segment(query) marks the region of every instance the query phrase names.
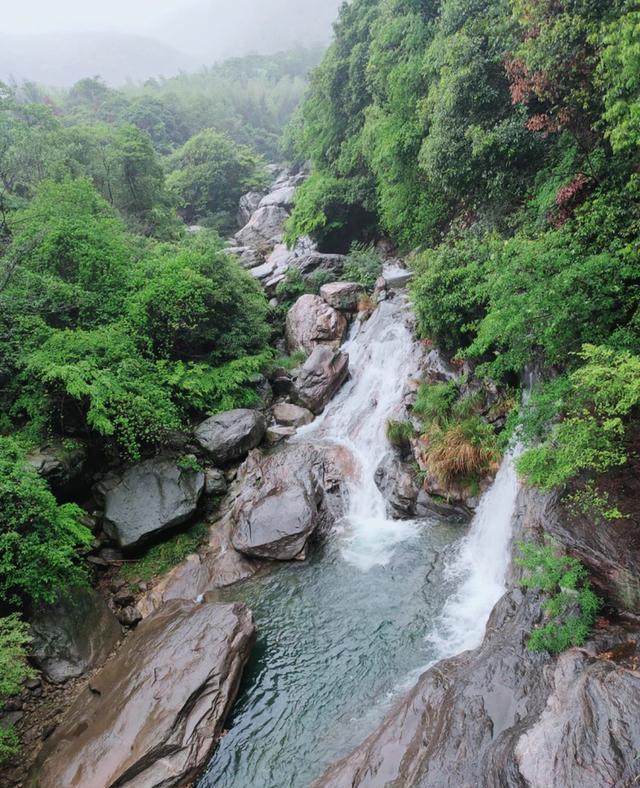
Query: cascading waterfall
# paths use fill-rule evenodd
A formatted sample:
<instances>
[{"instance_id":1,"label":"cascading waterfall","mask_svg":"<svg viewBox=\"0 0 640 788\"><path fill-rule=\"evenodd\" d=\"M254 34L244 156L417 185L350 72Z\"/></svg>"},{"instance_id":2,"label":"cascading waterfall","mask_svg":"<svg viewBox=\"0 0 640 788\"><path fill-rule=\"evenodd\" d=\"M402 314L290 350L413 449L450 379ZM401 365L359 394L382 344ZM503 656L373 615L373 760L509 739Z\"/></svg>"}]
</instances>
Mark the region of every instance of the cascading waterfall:
<instances>
[{"instance_id":1,"label":"cascading waterfall","mask_svg":"<svg viewBox=\"0 0 640 788\"><path fill-rule=\"evenodd\" d=\"M397 292L393 299L382 303L367 323L355 326L344 349L349 353L351 378L319 419L298 433L296 441L337 444L348 451L353 469L344 520L303 563L292 562L220 594L224 598L243 601L253 610L258 625L258 642L245 674L229 726L200 784L202 788L306 788L331 764L357 746L382 720L395 699L430 663L480 643L490 610L504 590L511 522L517 490L512 458L507 456L491 489L485 494L468 534L461 539L459 526L439 517L416 522L389 520L384 499L375 483L375 470L389 449L385 433L387 420L403 416L403 393L407 382L425 361L408 325L409 307L406 298Z\"/></svg>"},{"instance_id":2,"label":"cascading waterfall","mask_svg":"<svg viewBox=\"0 0 640 788\"><path fill-rule=\"evenodd\" d=\"M415 342L405 321L408 307L405 299L398 297L396 301L383 302L369 321L354 328L352 336L343 348L350 358L351 381L330 404L321 418L299 432L298 440L337 443L348 449L357 468L356 477L348 486L347 526L343 533L343 557L363 572L389 562L395 544L417 536L417 523L394 521L387 516L385 501L374 480L376 468L389 449L386 433L386 423L401 411L403 390L411 374L417 374L419 361Z\"/></svg>"},{"instance_id":3,"label":"cascading waterfall","mask_svg":"<svg viewBox=\"0 0 640 788\"><path fill-rule=\"evenodd\" d=\"M437 648L437 659L441 659L478 646L483 638L487 621L494 606L506 591L506 575L510 560L510 546L513 520L518 490L518 482L513 461L520 450L516 448L505 455L494 483L482 498L473 520L469 533L463 540L447 568L447 574L462 584L446 603L440 621L428 638Z\"/></svg>"}]
</instances>

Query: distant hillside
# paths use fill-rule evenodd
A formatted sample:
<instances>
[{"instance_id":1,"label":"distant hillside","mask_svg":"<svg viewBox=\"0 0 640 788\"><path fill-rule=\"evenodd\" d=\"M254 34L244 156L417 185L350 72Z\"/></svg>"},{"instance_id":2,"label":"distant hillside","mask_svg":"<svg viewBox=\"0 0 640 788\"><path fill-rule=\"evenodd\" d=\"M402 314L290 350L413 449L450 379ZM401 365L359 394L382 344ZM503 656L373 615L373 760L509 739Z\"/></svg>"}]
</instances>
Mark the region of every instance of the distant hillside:
<instances>
[{"instance_id":1,"label":"distant hillside","mask_svg":"<svg viewBox=\"0 0 640 788\"><path fill-rule=\"evenodd\" d=\"M269 54L298 47L312 47L319 44L328 44L332 34L332 23L336 20L342 0L258 0L186 0L178 13L160 19L149 29L153 37L170 42L178 48L195 53L208 64L228 58L252 53Z\"/></svg>"},{"instance_id":2,"label":"distant hillside","mask_svg":"<svg viewBox=\"0 0 640 788\"><path fill-rule=\"evenodd\" d=\"M0 80L6 80L11 77L19 81L26 79L50 86L66 87L84 77L99 75L110 85L119 86L130 80L139 81L157 75L169 77L183 71L195 71L200 65L198 60L162 42L142 36L114 33L71 33L65 34L30 35L12 35L0 34Z\"/></svg>"}]
</instances>

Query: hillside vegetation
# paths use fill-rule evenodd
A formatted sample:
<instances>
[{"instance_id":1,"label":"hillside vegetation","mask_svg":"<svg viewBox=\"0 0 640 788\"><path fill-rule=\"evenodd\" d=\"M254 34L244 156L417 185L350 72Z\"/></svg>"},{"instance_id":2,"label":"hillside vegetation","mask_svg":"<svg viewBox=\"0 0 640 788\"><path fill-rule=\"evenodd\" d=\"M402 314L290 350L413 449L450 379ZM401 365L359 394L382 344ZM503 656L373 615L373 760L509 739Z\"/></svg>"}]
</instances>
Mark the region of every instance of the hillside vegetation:
<instances>
[{"instance_id":1,"label":"hillside vegetation","mask_svg":"<svg viewBox=\"0 0 640 788\"><path fill-rule=\"evenodd\" d=\"M342 9L334 42L312 78L309 95L287 131L288 148L300 158L313 160L313 174L299 191L289 229L289 239L311 232L326 248L386 233L411 255L416 274L412 294L421 335L436 342L449 356L466 360L476 374L508 387L530 379L538 381L530 401L510 423L533 448L519 460L519 472L529 482L548 489L579 479L585 504L616 517L591 477L628 461L630 427L637 418L640 393L640 260L639 256L640 14L629 0L356 0Z\"/></svg>"}]
</instances>

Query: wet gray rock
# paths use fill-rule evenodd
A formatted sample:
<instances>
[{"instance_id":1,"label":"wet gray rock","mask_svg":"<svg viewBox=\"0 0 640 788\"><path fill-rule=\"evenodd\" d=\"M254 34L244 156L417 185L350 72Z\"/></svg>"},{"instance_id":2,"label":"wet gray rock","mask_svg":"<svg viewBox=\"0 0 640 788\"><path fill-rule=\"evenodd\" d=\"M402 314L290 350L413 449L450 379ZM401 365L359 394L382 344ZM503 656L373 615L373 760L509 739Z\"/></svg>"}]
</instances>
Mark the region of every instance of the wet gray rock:
<instances>
[{"instance_id":1,"label":"wet gray rock","mask_svg":"<svg viewBox=\"0 0 640 788\"><path fill-rule=\"evenodd\" d=\"M128 469L120 476L105 480L99 489L104 492L105 504L104 529L123 548L133 548L162 532L186 522L195 512L204 489L205 480L203 471L180 467L176 460L155 458L140 463Z\"/></svg>"},{"instance_id":2,"label":"wet gray rock","mask_svg":"<svg viewBox=\"0 0 640 788\"><path fill-rule=\"evenodd\" d=\"M258 207L276 206L280 206L290 210L293 205L294 198L296 187L287 183L275 189L261 199Z\"/></svg>"},{"instance_id":3,"label":"wet gray rock","mask_svg":"<svg viewBox=\"0 0 640 788\"><path fill-rule=\"evenodd\" d=\"M321 413L323 409L348 378L349 366L348 355L325 345L320 345L315 348L300 370L291 391L292 400L316 414Z\"/></svg>"},{"instance_id":4,"label":"wet gray rock","mask_svg":"<svg viewBox=\"0 0 640 788\"><path fill-rule=\"evenodd\" d=\"M103 664L120 639L123 631L101 595L88 587L71 591L69 597L61 597L55 604L37 606L30 622L33 638L32 654L35 663L49 682L58 684L80 676L87 671Z\"/></svg>"},{"instance_id":5,"label":"wet gray rock","mask_svg":"<svg viewBox=\"0 0 640 788\"><path fill-rule=\"evenodd\" d=\"M300 252L295 262L296 267L301 271L303 277L307 278L314 273L319 272L339 276L343 270L346 257L338 254L327 254L313 250L306 252Z\"/></svg>"},{"instance_id":6,"label":"wet gray rock","mask_svg":"<svg viewBox=\"0 0 640 788\"><path fill-rule=\"evenodd\" d=\"M191 784L205 765L222 732L225 719L235 698L242 673L255 639L255 628L251 614L243 604L216 605L178 601L167 604L135 629L117 656L95 676L69 709L61 723L42 748L31 774L30 784L45 788L87 788L91 786L129 786L133 788L167 788Z\"/></svg>"},{"instance_id":7,"label":"wet gray rock","mask_svg":"<svg viewBox=\"0 0 640 788\"><path fill-rule=\"evenodd\" d=\"M236 550L251 557L275 560L290 560L302 556L310 538L317 529L325 529L332 524L335 516L334 503L327 496L339 483L335 468L326 454L310 446L296 446L268 456L253 451L242 469L242 490L234 505L233 516L232 543Z\"/></svg>"},{"instance_id":8,"label":"wet gray rock","mask_svg":"<svg viewBox=\"0 0 640 788\"><path fill-rule=\"evenodd\" d=\"M482 788L595 788L605 785L626 785L637 766L636 757L640 743L640 676L617 660L616 649L637 651L640 635L637 627L612 626L603 632L596 631L584 648L570 650L558 658L546 653L531 653L526 646L530 631L543 621L541 595L514 588L499 601L491 614L482 646L440 662L425 672L409 695L399 703L382 725L349 756L328 770L316 784L316 788L412 788L474 786ZM521 492L514 521L514 543L539 531L551 515L551 499L531 491ZM522 570L514 564L509 577L512 586L517 583Z\"/></svg>"},{"instance_id":9,"label":"wet gray rock","mask_svg":"<svg viewBox=\"0 0 640 788\"><path fill-rule=\"evenodd\" d=\"M325 302L337 310L349 312L357 312L359 300L364 293L364 288L359 283L351 282L336 282L323 285L320 290L320 296Z\"/></svg>"},{"instance_id":10,"label":"wet gray rock","mask_svg":"<svg viewBox=\"0 0 640 788\"><path fill-rule=\"evenodd\" d=\"M424 518L436 516L449 518L466 522L471 516L470 510L463 506L450 504L443 500L435 500L424 490L418 480L411 464L402 460L395 452L389 452L381 461L375 473L375 480L387 503L389 515L395 518L402 519Z\"/></svg>"},{"instance_id":11,"label":"wet gray rock","mask_svg":"<svg viewBox=\"0 0 640 788\"><path fill-rule=\"evenodd\" d=\"M205 494L213 496L221 496L225 494L228 487L224 472L222 470L215 468L207 468L205 471Z\"/></svg>"},{"instance_id":12,"label":"wet gray rock","mask_svg":"<svg viewBox=\"0 0 640 788\"><path fill-rule=\"evenodd\" d=\"M291 353L302 350L310 354L316 346L323 345L337 349L344 341L348 325L344 316L318 296L307 294L300 297L288 312L286 322L286 337L289 349Z\"/></svg>"},{"instance_id":13,"label":"wet gray rock","mask_svg":"<svg viewBox=\"0 0 640 788\"><path fill-rule=\"evenodd\" d=\"M229 254L235 256L242 267L248 270L256 269L264 263L264 256L257 251L257 250L250 247L236 246L230 246L225 251Z\"/></svg>"},{"instance_id":14,"label":"wet gray rock","mask_svg":"<svg viewBox=\"0 0 640 788\"><path fill-rule=\"evenodd\" d=\"M280 426L272 426L267 429L266 440L270 445L276 445L292 437L296 434L296 430L294 427Z\"/></svg>"},{"instance_id":15,"label":"wet gray rock","mask_svg":"<svg viewBox=\"0 0 640 788\"><path fill-rule=\"evenodd\" d=\"M251 247L263 253L267 253L272 250L275 245L281 241L285 223L289 215L283 207L273 205L258 208L244 227L235 235L235 239L239 246Z\"/></svg>"},{"instance_id":16,"label":"wet gray rock","mask_svg":"<svg viewBox=\"0 0 640 788\"><path fill-rule=\"evenodd\" d=\"M244 227L250 220L252 216L258 208L263 197L263 193L254 191L250 191L240 198L237 220L240 228Z\"/></svg>"},{"instance_id":17,"label":"wet gray rock","mask_svg":"<svg viewBox=\"0 0 640 788\"><path fill-rule=\"evenodd\" d=\"M263 440L266 429L266 423L264 417L259 411L248 409L237 409L221 413L206 420L197 427L194 433L196 439L203 449L208 452L215 463L219 465L224 465L243 459L250 450L258 446Z\"/></svg>"},{"instance_id":18,"label":"wet gray rock","mask_svg":"<svg viewBox=\"0 0 640 788\"><path fill-rule=\"evenodd\" d=\"M314 415L307 409L291 403L281 402L274 406L273 413L276 422L282 426L298 428L306 425L310 423L314 420Z\"/></svg>"}]
</instances>

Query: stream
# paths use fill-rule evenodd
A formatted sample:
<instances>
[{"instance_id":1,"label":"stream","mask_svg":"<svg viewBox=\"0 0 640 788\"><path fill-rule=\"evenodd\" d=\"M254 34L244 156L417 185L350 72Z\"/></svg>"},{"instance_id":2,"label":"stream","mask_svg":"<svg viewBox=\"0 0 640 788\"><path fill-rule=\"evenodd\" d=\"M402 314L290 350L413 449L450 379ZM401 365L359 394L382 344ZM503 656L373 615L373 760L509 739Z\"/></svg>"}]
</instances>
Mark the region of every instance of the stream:
<instances>
[{"instance_id":1,"label":"stream","mask_svg":"<svg viewBox=\"0 0 640 788\"><path fill-rule=\"evenodd\" d=\"M410 312L404 295L398 292L392 300L383 302L368 322L354 327L344 349L350 356L351 379L317 421L300 431L295 440L340 445L349 451L356 471L348 487L345 517L305 562L286 564L223 593L223 599L244 601L253 611L258 629L258 638L224 735L198 788L307 788L330 765L349 752L378 726L393 703L413 685L423 670L437 660L476 646L481 641L489 612L505 590L504 580L509 558L510 528L517 490L511 457L506 457L495 482L484 497L470 528L438 518L398 522L387 517L385 502L374 481L374 471L389 449L385 434L386 421L402 413L403 394L407 381L419 373L421 357L407 322Z\"/></svg>"}]
</instances>

